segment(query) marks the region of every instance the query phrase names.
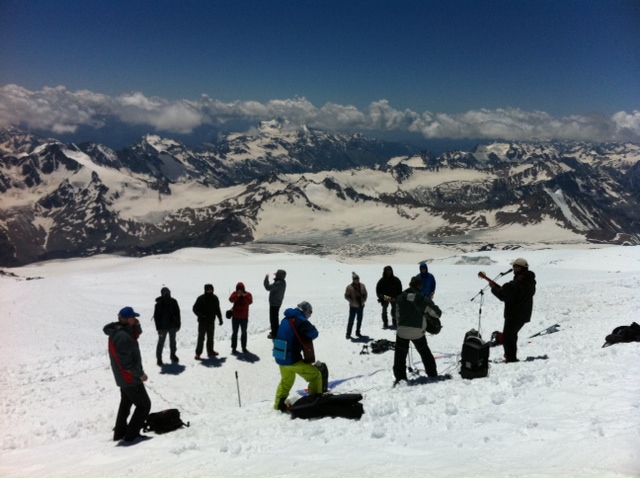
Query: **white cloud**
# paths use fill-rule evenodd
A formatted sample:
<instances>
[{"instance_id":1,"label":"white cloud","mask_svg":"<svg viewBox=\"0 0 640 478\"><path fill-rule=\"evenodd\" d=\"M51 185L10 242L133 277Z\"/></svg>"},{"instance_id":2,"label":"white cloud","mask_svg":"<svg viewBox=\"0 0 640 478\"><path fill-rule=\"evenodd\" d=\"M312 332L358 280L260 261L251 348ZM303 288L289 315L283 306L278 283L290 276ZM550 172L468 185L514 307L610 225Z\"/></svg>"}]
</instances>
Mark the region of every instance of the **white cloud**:
<instances>
[{"instance_id":1,"label":"white cloud","mask_svg":"<svg viewBox=\"0 0 640 478\"><path fill-rule=\"evenodd\" d=\"M417 132L426 138L449 139L493 139L516 140L547 139L601 141L640 141L640 112L619 112L610 117L602 115L573 115L557 119L542 111L529 112L513 108L489 110L483 109L454 114L425 112L421 114L410 110L396 110L384 99L374 102L364 112L353 106L328 103L319 109L305 98L277 99L262 103L255 101L238 101L225 103L204 95L197 101L184 100L171 101L135 92L112 97L85 91L71 92L61 86L33 92L16 85L7 85L0 88L0 126L25 126L59 133L74 132L79 126L104 127L111 118L133 125L148 125L159 131L188 134L200 125L209 124L221 126L230 121L257 122L281 117L292 127L303 125L328 130Z\"/></svg>"}]
</instances>

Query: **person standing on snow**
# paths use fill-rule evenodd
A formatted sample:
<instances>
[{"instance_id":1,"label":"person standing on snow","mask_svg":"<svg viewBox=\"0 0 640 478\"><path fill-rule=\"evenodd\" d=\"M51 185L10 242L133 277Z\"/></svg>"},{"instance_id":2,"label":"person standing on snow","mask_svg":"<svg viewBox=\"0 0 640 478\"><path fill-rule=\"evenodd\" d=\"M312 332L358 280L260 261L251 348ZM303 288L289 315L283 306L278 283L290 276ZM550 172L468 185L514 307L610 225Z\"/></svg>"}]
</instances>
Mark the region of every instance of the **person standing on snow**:
<instances>
[{"instance_id":1,"label":"person standing on snow","mask_svg":"<svg viewBox=\"0 0 640 478\"><path fill-rule=\"evenodd\" d=\"M323 386L322 381L322 375L319 369L312 364L304 361L302 355L302 344L300 340L315 340L319 334L314 325L308 320L313 311L310 303L303 301L294 308L286 309L275 339L286 342L286 357L282 359L275 359L280 368L281 380L277 389L275 400L274 409L286 412L287 408L285 402L295 381L296 375L299 375L308 382L308 395L321 394Z\"/></svg>"},{"instance_id":2,"label":"person standing on snow","mask_svg":"<svg viewBox=\"0 0 640 478\"><path fill-rule=\"evenodd\" d=\"M434 275L429 272L426 262L422 262L419 266L419 273L416 277L420 278L422 282L422 289L421 291L424 296L429 298L433 300L436 288L436 281Z\"/></svg>"},{"instance_id":3,"label":"person standing on snow","mask_svg":"<svg viewBox=\"0 0 640 478\"><path fill-rule=\"evenodd\" d=\"M170 343L170 360L175 363L180 362L176 354L177 349L176 342L176 333L180 330L181 324L181 320L180 309L177 300L171 297L171 291L166 287L161 288L161 296L156 299L153 316L158 334L158 341L156 349L157 366L163 366L162 354L167 335L169 335Z\"/></svg>"},{"instance_id":4,"label":"person standing on snow","mask_svg":"<svg viewBox=\"0 0 640 478\"><path fill-rule=\"evenodd\" d=\"M286 283L285 279L286 275L286 271L280 269L275 273L274 282L270 285L268 273L264 279L264 287L269 293L270 317L270 323L271 331L267 338L274 339L277 334L279 323L279 312L283 301L286 288Z\"/></svg>"},{"instance_id":5,"label":"person standing on snow","mask_svg":"<svg viewBox=\"0 0 640 478\"><path fill-rule=\"evenodd\" d=\"M441 311L429 297L423 295L421 291L423 285L419 275L411 279L409 287L396 298L397 327L393 370L396 384L402 380L407 381L407 369L406 360L409 349L410 341L414 345L422 360L426 372L429 377L436 377L438 373L435 359L427 343L425 335L427 325L426 314L439 319L441 315Z\"/></svg>"},{"instance_id":6,"label":"person standing on snow","mask_svg":"<svg viewBox=\"0 0 640 478\"><path fill-rule=\"evenodd\" d=\"M146 438L140 432L151 409L151 403L143 382L148 379L143 369L138 339L142 331L138 319L139 315L130 307L124 307L119 311L118 321L108 324L103 328L103 332L108 336L108 348L112 370L116 383L120 389L121 398L115 426L113 440L129 442ZM135 404L135 410L128 424L127 421L131 408Z\"/></svg>"},{"instance_id":7,"label":"person standing on snow","mask_svg":"<svg viewBox=\"0 0 640 478\"><path fill-rule=\"evenodd\" d=\"M232 314L232 335L231 340L232 354L237 355L237 342L239 328L241 332L241 345L243 353L249 353L247 346L247 332L249 313L249 306L253 303L253 299L251 293L247 292L243 283L239 281L236 286L236 290L230 296L229 301L233 303Z\"/></svg>"},{"instance_id":8,"label":"person standing on snow","mask_svg":"<svg viewBox=\"0 0 640 478\"><path fill-rule=\"evenodd\" d=\"M521 257L511 263L515 279L501 286L487 278L490 284L492 293L500 300L504 302L504 322L502 339L505 362L518 362L517 353L517 346L518 334L524 324L530 322L533 305L533 297L536 291L535 273L529 270L528 262Z\"/></svg>"},{"instance_id":9,"label":"person standing on snow","mask_svg":"<svg viewBox=\"0 0 640 478\"><path fill-rule=\"evenodd\" d=\"M364 306L367 299L367 290L364 284L361 283L358 275L354 271L352 274L352 283L347 286L344 296L349 303L349 311L348 324L346 334L346 339L351 339L351 336L355 318L356 321L356 337L362 337L361 330Z\"/></svg>"},{"instance_id":10,"label":"person standing on snow","mask_svg":"<svg viewBox=\"0 0 640 478\"><path fill-rule=\"evenodd\" d=\"M223 324L219 300L214 293L214 288L212 284L205 284L204 289L204 293L198 297L192 308L193 312L198 318L198 334L195 355L195 360L201 360L201 355L203 351L206 336L206 348L208 357L212 358L218 355L213 346L214 341L215 325L216 317L221 325Z\"/></svg>"},{"instance_id":11,"label":"person standing on snow","mask_svg":"<svg viewBox=\"0 0 640 478\"><path fill-rule=\"evenodd\" d=\"M397 326L395 314L396 310L395 298L402 293L402 285L400 279L395 276L391 266L384 267L382 277L378 282L376 286L376 292L378 300L382 307L382 314L383 328L388 328L389 327L387 310L390 303L391 306L392 327L396 327Z\"/></svg>"}]
</instances>

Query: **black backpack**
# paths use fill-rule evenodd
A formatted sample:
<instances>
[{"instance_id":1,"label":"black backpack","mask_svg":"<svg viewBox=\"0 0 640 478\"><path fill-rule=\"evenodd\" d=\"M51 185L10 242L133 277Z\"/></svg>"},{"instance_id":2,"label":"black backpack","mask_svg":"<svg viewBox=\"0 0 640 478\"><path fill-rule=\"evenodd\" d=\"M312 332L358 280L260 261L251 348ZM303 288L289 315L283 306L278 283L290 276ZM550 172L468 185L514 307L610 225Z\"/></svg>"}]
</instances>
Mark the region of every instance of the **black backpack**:
<instances>
[{"instance_id":1,"label":"black backpack","mask_svg":"<svg viewBox=\"0 0 640 478\"><path fill-rule=\"evenodd\" d=\"M611 334L607 335L605 339L605 343L602 347L606 347L617 343L640 342L640 326L635 321L631 325L627 326L621 326L617 327L613 330Z\"/></svg>"},{"instance_id":2,"label":"black backpack","mask_svg":"<svg viewBox=\"0 0 640 478\"><path fill-rule=\"evenodd\" d=\"M493 342L486 342L482 339L481 334L474 329L472 329L465 334L461 355L460 368L460 375L465 379L472 379L486 377L488 374L490 350Z\"/></svg>"},{"instance_id":3,"label":"black backpack","mask_svg":"<svg viewBox=\"0 0 640 478\"><path fill-rule=\"evenodd\" d=\"M184 426L188 427L190 426L189 422L185 423L180 419L180 411L176 409L168 409L160 412L150 413L147 418L143 427L143 432L154 432L158 434L162 434L176 430Z\"/></svg>"},{"instance_id":4,"label":"black backpack","mask_svg":"<svg viewBox=\"0 0 640 478\"><path fill-rule=\"evenodd\" d=\"M390 341L386 339L378 339L380 340L373 341L370 346L370 349L372 353L378 354L386 352L386 351L395 349L395 342Z\"/></svg>"},{"instance_id":5,"label":"black backpack","mask_svg":"<svg viewBox=\"0 0 640 478\"><path fill-rule=\"evenodd\" d=\"M353 393L351 394L319 394L303 397L299 399L290 407L289 411L292 417L306 419L328 417L340 417L352 419L360 419L364 411L361 401L363 397L360 393Z\"/></svg>"}]
</instances>

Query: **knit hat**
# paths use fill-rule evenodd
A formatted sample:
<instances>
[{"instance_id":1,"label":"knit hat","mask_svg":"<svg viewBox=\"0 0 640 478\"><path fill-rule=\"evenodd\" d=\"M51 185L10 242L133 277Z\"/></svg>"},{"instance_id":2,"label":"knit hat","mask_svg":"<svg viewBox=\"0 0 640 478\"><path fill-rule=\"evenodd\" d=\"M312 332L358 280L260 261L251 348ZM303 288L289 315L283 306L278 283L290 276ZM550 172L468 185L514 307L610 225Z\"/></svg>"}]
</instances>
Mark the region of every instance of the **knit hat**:
<instances>
[{"instance_id":1,"label":"knit hat","mask_svg":"<svg viewBox=\"0 0 640 478\"><path fill-rule=\"evenodd\" d=\"M169 297L171 293L169 289L167 287L163 287L161 290L161 295Z\"/></svg>"},{"instance_id":2,"label":"knit hat","mask_svg":"<svg viewBox=\"0 0 640 478\"><path fill-rule=\"evenodd\" d=\"M126 320L127 319L138 317L141 315L137 313L136 313L133 308L129 307L125 307L120 310L118 314L118 318L122 320L122 319Z\"/></svg>"},{"instance_id":3,"label":"knit hat","mask_svg":"<svg viewBox=\"0 0 640 478\"><path fill-rule=\"evenodd\" d=\"M358 280L360 279L358 275L354 272L352 272L352 280Z\"/></svg>"},{"instance_id":4,"label":"knit hat","mask_svg":"<svg viewBox=\"0 0 640 478\"><path fill-rule=\"evenodd\" d=\"M516 265L521 267L528 268L529 266L527 261L523 258L518 258L512 262L511 263L512 266Z\"/></svg>"},{"instance_id":5,"label":"knit hat","mask_svg":"<svg viewBox=\"0 0 640 478\"><path fill-rule=\"evenodd\" d=\"M423 281L421 277L419 276L415 276L411 278L409 286L416 289L421 289L423 285Z\"/></svg>"},{"instance_id":6,"label":"knit hat","mask_svg":"<svg viewBox=\"0 0 640 478\"><path fill-rule=\"evenodd\" d=\"M297 308L304 313L308 313L310 314L313 312L312 307L312 306L309 302L305 301L303 301L297 305Z\"/></svg>"},{"instance_id":7,"label":"knit hat","mask_svg":"<svg viewBox=\"0 0 640 478\"><path fill-rule=\"evenodd\" d=\"M208 283L209 284L205 284L204 287L205 292L209 290L213 291L214 290L214 286L213 285Z\"/></svg>"}]
</instances>

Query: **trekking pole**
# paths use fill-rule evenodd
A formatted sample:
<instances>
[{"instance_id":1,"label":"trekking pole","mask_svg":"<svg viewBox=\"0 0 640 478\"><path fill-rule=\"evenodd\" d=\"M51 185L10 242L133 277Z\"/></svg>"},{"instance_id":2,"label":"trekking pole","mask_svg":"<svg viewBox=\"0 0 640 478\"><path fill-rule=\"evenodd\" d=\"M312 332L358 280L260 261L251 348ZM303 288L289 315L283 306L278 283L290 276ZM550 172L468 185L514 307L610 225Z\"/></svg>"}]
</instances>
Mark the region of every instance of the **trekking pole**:
<instances>
[{"instance_id":1,"label":"trekking pole","mask_svg":"<svg viewBox=\"0 0 640 478\"><path fill-rule=\"evenodd\" d=\"M239 403L239 407L241 407L241 400L240 393L238 376L238 372L236 370L235 372L236 381L237 387L238 399Z\"/></svg>"}]
</instances>

